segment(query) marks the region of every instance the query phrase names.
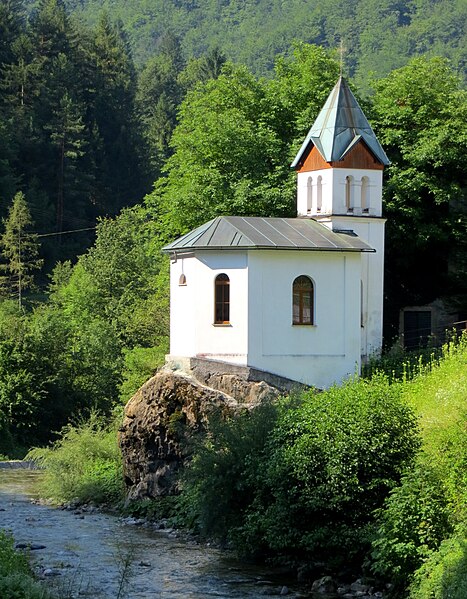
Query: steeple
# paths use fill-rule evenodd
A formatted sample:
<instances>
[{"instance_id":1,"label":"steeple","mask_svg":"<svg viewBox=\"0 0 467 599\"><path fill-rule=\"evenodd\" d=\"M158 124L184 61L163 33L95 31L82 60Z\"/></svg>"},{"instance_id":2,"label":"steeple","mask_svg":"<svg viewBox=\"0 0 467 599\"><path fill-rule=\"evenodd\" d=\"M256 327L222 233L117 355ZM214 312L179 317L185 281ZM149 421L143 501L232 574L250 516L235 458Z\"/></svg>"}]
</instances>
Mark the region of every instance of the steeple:
<instances>
[{"instance_id":1,"label":"steeple","mask_svg":"<svg viewBox=\"0 0 467 599\"><path fill-rule=\"evenodd\" d=\"M364 143L377 163L383 166L388 165L389 161L356 99L342 75L328 97L322 109L306 137L300 149L291 166L299 170L313 147L315 146L324 161L335 167L339 167L338 163L343 160L354 147L360 142Z\"/></svg>"}]
</instances>

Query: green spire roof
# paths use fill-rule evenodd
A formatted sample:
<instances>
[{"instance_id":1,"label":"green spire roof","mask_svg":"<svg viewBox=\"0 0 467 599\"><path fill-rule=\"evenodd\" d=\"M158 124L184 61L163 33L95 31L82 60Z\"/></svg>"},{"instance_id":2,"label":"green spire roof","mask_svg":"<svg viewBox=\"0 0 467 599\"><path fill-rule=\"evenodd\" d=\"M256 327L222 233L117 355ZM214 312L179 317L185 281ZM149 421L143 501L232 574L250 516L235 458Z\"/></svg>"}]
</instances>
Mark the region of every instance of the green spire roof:
<instances>
[{"instance_id":1,"label":"green spire roof","mask_svg":"<svg viewBox=\"0 0 467 599\"><path fill-rule=\"evenodd\" d=\"M302 161L310 143L316 147L326 162L341 161L347 152L361 140L365 143L376 159L384 165L388 165L389 161L357 101L344 79L340 77L313 125L292 164L293 169Z\"/></svg>"}]
</instances>

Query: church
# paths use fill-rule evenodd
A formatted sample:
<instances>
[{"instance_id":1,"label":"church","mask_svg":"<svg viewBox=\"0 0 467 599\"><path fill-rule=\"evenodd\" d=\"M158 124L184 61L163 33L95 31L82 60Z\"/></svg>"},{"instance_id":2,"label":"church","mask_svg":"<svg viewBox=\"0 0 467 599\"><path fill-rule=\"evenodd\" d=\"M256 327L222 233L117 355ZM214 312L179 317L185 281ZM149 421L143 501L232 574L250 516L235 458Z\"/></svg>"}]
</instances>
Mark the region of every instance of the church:
<instances>
[{"instance_id":1,"label":"church","mask_svg":"<svg viewBox=\"0 0 467 599\"><path fill-rule=\"evenodd\" d=\"M225 216L215 218L162 248L171 258L170 290L170 363L182 363L194 359L212 360L230 366L245 366L320 388L328 387L360 372L362 362L380 351L382 342L384 246L384 220L382 216L382 175L388 159L346 81L341 76L331 92L292 164L297 174L297 218L276 218Z\"/></svg>"}]
</instances>

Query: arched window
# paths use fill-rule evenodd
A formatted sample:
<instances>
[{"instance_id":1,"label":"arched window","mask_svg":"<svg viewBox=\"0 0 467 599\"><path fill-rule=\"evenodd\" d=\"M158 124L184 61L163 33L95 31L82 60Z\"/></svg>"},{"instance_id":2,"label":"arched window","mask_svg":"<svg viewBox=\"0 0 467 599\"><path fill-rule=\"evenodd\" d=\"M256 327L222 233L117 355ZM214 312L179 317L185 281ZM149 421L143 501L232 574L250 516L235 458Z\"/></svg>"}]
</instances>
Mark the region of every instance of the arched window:
<instances>
[{"instance_id":1,"label":"arched window","mask_svg":"<svg viewBox=\"0 0 467 599\"><path fill-rule=\"evenodd\" d=\"M302 275L293 280L293 325L310 325L314 324L313 311L314 313L314 288L311 280L308 276Z\"/></svg>"},{"instance_id":2,"label":"arched window","mask_svg":"<svg viewBox=\"0 0 467 599\"><path fill-rule=\"evenodd\" d=\"M347 211L352 211L353 209L352 194L352 177L348 176L346 176L345 183L345 206Z\"/></svg>"},{"instance_id":3,"label":"arched window","mask_svg":"<svg viewBox=\"0 0 467 599\"><path fill-rule=\"evenodd\" d=\"M361 178L361 204L362 212L369 212L368 196L369 178L365 176Z\"/></svg>"},{"instance_id":4,"label":"arched window","mask_svg":"<svg viewBox=\"0 0 467 599\"><path fill-rule=\"evenodd\" d=\"M218 275L215 280L215 305L214 324L230 324L230 282L229 277L223 273Z\"/></svg>"},{"instance_id":5,"label":"arched window","mask_svg":"<svg viewBox=\"0 0 467 599\"><path fill-rule=\"evenodd\" d=\"M312 177L308 177L307 182L307 213L311 213L312 211L313 191L312 183L313 183Z\"/></svg>"},{"instance_id":6,"label":"arched window","mask_svg":"<svg viewBox=\"0 0 467 599\"><path fill-rule=\"evenodd\" d=\"M322 177L320 174L317 179L317 212L320 212L322 207Z\"/></svg>"},{"instance_id":7,"label":"arched window","mask_svg":"<svg viewBox=\"0 0 467 599\"><path fill-rule=\"evenodd\" d=\"M186 278L185 274L181 274L179 278L179 286L185 286L187 285Z\"/></svg>"}]
</instances>

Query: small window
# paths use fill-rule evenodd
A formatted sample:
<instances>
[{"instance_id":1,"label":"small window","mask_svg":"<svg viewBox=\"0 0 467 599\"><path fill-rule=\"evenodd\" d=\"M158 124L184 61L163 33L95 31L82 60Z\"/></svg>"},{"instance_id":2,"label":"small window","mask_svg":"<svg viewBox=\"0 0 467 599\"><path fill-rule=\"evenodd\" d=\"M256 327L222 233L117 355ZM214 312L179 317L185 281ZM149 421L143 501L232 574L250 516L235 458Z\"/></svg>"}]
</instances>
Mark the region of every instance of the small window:
<instances>
[{"instance_id":1,"label":"small window","mask_svg":"<svg viewBox=\"0 0 467 599\"><path fill-rule=\"evenodd\" d=\"M179 286L185 286L187 285L186 278L185 274L181 274L179 278Z\"/></svg>"},{"instance_id":2,"label":"small window","mask_svg":"<svg viewBox=\"0 0 467 599\"><path fill-rule=\"evenodd\" d=\"M346 209L349 213L353 211L352 184L352 178L353 177L347 176L345 180L345 205Z\"/></svg>"},{"instance_id":3,"label":"small window","mask_svg":"<svg viewBox=\"0 0 467 599\"><path fill-rule=\"evenodd\" d=\"M361 204L362 212L367 213L369 212L368 194L369 182L369 178L365 176L361 178Z\"/></svg>"},{"instance_id":4,"label":"small window","mask_svg":"<svg viewBox=\"0 0 467 599\"><path fill-rule=\"evenodd\" d=\"M322 208L322 176L320 175L317 180L317 212L320 212Z\"/></svg>"},{"instance_id":5,"label":"small window","mask_svg":"<svg viewBox=\"0 0 467 599\"><path fill-rule=\"evenodd\" d=\"M230 324L230 281L228 276L224 273L218 275L215 280L215 307L214 324Z\"/></svg>"},{"instance_id":6,"label":"small window","mask_svg":"<svg viewBox=\"0 0 467 599\"><path fill-rule=\"evenodd\" d=\"M304 275L303 275L296 278L293 283L293 325L310 325L314 324L313 314L314 310L314 289L313 284L310 278Z\"/></svg>"},{"instance_id":7,"label":"small window","mask_svg":"<svg viewBox=\"0 0 467 599\"><path fill-rule=\"evenodd\" d=\"M308 177L307 184L307 213L311 213L312 211L313 197L313 182L312 177Z\"/></svg>"}]
</instances>

